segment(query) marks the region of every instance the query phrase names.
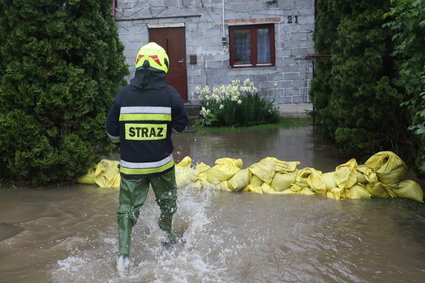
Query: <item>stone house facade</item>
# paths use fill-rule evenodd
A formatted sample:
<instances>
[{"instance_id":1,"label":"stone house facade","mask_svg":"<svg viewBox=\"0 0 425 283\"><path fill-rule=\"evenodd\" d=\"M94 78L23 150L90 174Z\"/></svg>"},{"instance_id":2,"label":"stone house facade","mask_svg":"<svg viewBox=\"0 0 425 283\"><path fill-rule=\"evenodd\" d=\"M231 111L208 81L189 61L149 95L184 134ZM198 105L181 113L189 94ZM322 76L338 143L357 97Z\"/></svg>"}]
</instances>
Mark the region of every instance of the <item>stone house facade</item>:
<instances>
[{"instance_id":1,"label":"stone house facade","mask_svg":"<svg viewBox=\"0 0 425 283\"><path fill-rule=\"evenodd\" d=\"M263 97L274 100L276 105L282 108L309 105L308 91L313 71L311 56L314 52L313 37L315 10L313 0L114 0L113 5L113 15L117 24L120 38L125 47L125 54L130 70L129 80L134 74L134 60L139 48L150 41L156 41L166 49L170 57L170 83L179 91L186 102L195 104L199 101L194 89L198 86L217 87L230 84L233 79L242 81L249 79L254 83Z\"/></svg>"}]
</instances>

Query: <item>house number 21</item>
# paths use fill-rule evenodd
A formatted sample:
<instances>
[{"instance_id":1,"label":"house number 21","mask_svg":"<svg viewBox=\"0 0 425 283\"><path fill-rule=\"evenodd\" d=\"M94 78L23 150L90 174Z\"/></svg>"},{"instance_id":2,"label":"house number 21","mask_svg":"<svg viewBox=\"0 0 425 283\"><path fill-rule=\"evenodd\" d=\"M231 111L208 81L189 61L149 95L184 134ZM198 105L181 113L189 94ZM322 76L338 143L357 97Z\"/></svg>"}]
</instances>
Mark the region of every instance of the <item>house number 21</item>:
<instances>
[{"instance_id":1,"label":"house number 21","mask_svg":"<svg viewBox=\"0 0 425 283\"><path fill-rule=\"evenodd\" d=\"M287 22L288 24L292 24L293 23L298 24L298 16L296 15L292 16L287 16Z\"/></svg>"}]
</instances>

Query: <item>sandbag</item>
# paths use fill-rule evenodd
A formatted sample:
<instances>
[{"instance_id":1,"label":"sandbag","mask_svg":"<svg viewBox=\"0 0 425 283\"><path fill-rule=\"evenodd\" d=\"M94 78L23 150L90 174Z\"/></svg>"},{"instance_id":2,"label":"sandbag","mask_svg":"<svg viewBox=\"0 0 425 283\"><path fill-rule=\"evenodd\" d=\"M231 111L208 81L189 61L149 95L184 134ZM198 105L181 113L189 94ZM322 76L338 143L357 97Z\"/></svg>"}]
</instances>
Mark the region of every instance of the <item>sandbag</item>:
<instances>
[{"instance_id":1,"label":"sandbag","mask_svg":"<svg viewBox=\"0 0 425 283\"><path fill-rule=\"evenodd\" d=\"M330 190L337 187L335 179L335 173L334 171L332 172L323 173L322 176L325 183L326 189L327 190L329 191Z\"/></svg>"},{"instance_id":2,"label":"sandbag","mask_svg":"<svg viewBox=\"0 0 425 283\"><path fill-rule=\"evenodd\" d=\"M95 164L95 165L88 169L88 171L85 175L80 177L76 179L76 182L82 184L96 184L95 180L97 164Z\"/></svg>"},{"instance_id":3,"label":"sandbag","mask_svg":"<svg viewBox=\"0 0 425 283\"><path fill-rule=\"evenodd\" d=\"M290 173L296 171L299 164L301 163L298 161L290 161L292 162L282 161L273 157L267 157L257 162L259 163L252 164L249 168L253 175L257 176L260 179L268 184L272 184L271 183L275 174L276 173ZM258 183L255 184L258 185Z\"/></svg>"},{"instance_id":4,"label":"sandbag","mask_svg":"<svg viewBox=\"0 0 425 283\"><path fill-rule=\"evenodd\" d=\"M252 174L252 171L250 170L251 171L251 175L250 184L254 186L260 186L262 185L264 181L262 180L257 176Z\"/></svg>"},{"instance_id":5,"label":"sandbag","mask_svg":"<svg viewBox=\"0 0 425 283\"><path fill-rule=\"evenodd\" d=\"M315 195L315 192L311 191L309 188L305 187L306 188L302 188L302 190L298 192L298 194L305 195Z\"/></svg>"},{"instance_id":6,"label":"sandbag","mask_svg":"<svg viewBox=\"0 0 425 283\"><path fill-rule=\"evenodd\" d=\"M372 197L368 190L361 184L355 184L355 185L351 187L352 188L346 190L346 197L350 199L357 199L370 198Z\"/></svg>"},{"instance_id":7,"label":"sandbag","mask_svg":"<svg viewBox=\"0 0 425 283\"><path fill-rule=\"evenodd\" d=\"M302 187L297 184L292 184L289 189L290 190L295 193L298 193L302 191L303 187Z\"/></svg>"},{"instance_id":8,"label":"sandbag","mask_svg":"<svg viewBox=\"0 0 425 283\"><path fill-rule=\"evenodd\" d=\"M384 151L373 154L370 158L364 163L376 173L379 181L385 184L394 184L398 183L403 180L407 172L408 168L404 161L398 156L394 153L390 151Z\"/></svg>"},{"instance_id":9,"label":"sandbag","mask_svg":"<svg viewBox=\"0 0 425 283\"><path fill-rule=\"evenodd\" d=\"M275 172L284 173L288 173L296 171L298 166L301 164L299 161L293 161L287 162L289 161L283 161L273 157L268 157L264 158L267 159L271 161L275 164Z\"/></svg>"},{"instance_id":10,"label":"sandbag","mask_svg":"<svg viewBox=\"0 0 425 283\"><path fill-rule=\"evenodd\" d=\"M356 169L357 173L357 183L365 184L368 183L374 183L378 182L378 178L375 172L370 168L366 165L362 164L364 165L358 165Z\"/></svg>"},{"instance_id":11,"label":"sandbag","mask_svg":"<svg viewBox=\"0 0 425 283\"><path fill-rule=\"evenodd\" d=\"M335 181L337 186L343 189L350 188L357 182L357 170L356 172L357 163L355 159L353 159L355 158L351 159L347 162L343 164L337 166L335 170Z\"/></svg>"},{"instance_id":12,"label":"sandbag","mask_svg":"<svg viewBox=\"0 0 425 283\"><path fill-rule=\"evenodd\" d=\"M326 184L323 178L323 175L321 171L317 170L314 169L310 175L307 179L307 183L308 183L310 189L315 193L323 195L326 195L327 190L326 188Z\"/></svg>"},{"instance_id":13,"label":"sandbag","mask_svg":"<svg viewBox=\"0 0 425 283\"><path fill-rule=\"evenodd\" d=\"M228 188L233 191L240 191L244 188L250 183L251 175L252 174L250 170L246 169L243 169L239 171L229 180L228 181Z\"/></svg>"},{"instance_id":14,"label":"sandbag","mask_svg":"<svg viewBox=\"0 0 425 283\"><path fill-rule=\"evenodd\" d=\"M196 174L197 176L204 173L211 168L210 166L206 164L201 162L202 163L197 164L195 168Z\"/></svg>"},{"instance_id":15,"label":"sandbag","mask_svg":"<svg viewBox=\"0 0 425 283\"><path fill-rule=\"evenodd\" d=\"M200 187L209 188L214 188L215 186L215 185L208 182L207 177L207 173L208 171L211 167L208 165L204 163L199 163L195 168L195 174L198 181L197 182L199 183Z\"/></svg>"},{"instance_id":16,"label":"sandbag","mask_svg":"<svg viewBox=\"0 0 425 283\"><path fill-rule=\"evenodd\" d=\"M424 202L423 200L424 194L422 189L420 185L416 182L412 180L406 180L399 182L396 186L392 188L397 197L402 198L407 198L415 200L420 202Z\"/></svg>"},{"instance_id":17,"label":"sandbag","mask_svg":"<svg viewBox=\"0 0 425 283\"><path fill-rule=\"evenodd\" d=\"M292 194L290 193L296 194L309 195L313 195L315 194L313 191L312 192L308 186L306 187L300 187L300 186L296 184L292 184L289 189L287 189L281 192L283 194Z\"/></svg>"},{"instance_id":18,"label":"sandbag","mask_svg":"<svg viewBox=\"0 0 425 283\"><path fill-rule=\"evenodd\" d=\"M120 186L120 180L121 180L118 166L120 162L119 161L109 160L103 159L97 164L95 174L95 183L99 186L103 188L119 188Z\"/></svg>"},{"instance_id":19,"label":"sandbag","mask_svg":"<svg viewBox=\"0 0 425 283\"><path fill-rule=\"evenodd\" d=\"M268 184L264 182L261 187L261 188L263 192L263 193L268 194L273 194L277 195L288 194L284 191L277 191L273 190L273 188Z\"/></svg>"},{"instance_id":20,"label":"sandbag","mask_svg":"<svg viewBox=\"0 0 425 283\"><path fill-rule=\"evenodd\" d=\"M378 183L370 183L366 184L366 188L372 196L372 197L377 198L395 198L396 196L395 194L388 185L380 182L376 182Z\"/></svg>"},{"instance_id":21,"label":"sandbag","mask_svg":"<svg viewBox=\"0 0 425 283\"><path fill-rule=\"evenodd\" d=\"M223 191L232 191L229 186L228 181L221 181L219 185L214 188L219 189Z\"/></svg>"},{"instance_id":22,"label":"sandbag","mask_svg":"<svg viewBox=\"0 0 425 283\"><path fill-rule=\"evenodd\" d=\"M321 192L326 191L326 188L325 183L322 177L322 172L315 169L313 168L307 167L298 171L297 174L295 184L302 188L306 188L304 187L310 188L314 191L317 191L316 190Z\"/></svg>"},{"instance_id":23,"label":"sandbag","mask_svg":"<svg viewBox=\"0 0 425 283\"><path fill-rule=\"evenodd\" d=\"M256 176L264 182L268 184L270 184L272 180L275 173L276 167L276 165L274 161L268 158L264 158L259 162L253 164L248 168L251 172L252 174Z\"/></svg>"},{"instance_id":24,"label":"sandbag","mask_svg":"<svg viewBox=\"0 0 425 283\"><path fill-rule=\"evenodd\" d=\"M176 164L176 167L191 167L192 163L192 159L188 156L187 156L183 158L180 162Z\"/></svg>"},{"instance_id":25,"label":"sandbag","mask_svg":"<svg viewBox=\"0 0 425 283\"><path fill-rule=\"evenodd\" d=\"M263 194L262 188L261 184L260 186L255 186L251 184L249 184L249 185L245 187L242 191L245 192L251 192L259 194Z\"/></svg>"},{"instance_id":26,"label":"sandbag","mask_svg":"<svg viewBox=\"0 0 425 283\"><path fill-rule=\"evenodd\" d=\"M271 187L276 191L282 191L288 189L295 181L297 175L297 171L292 171L294 172L286 173L278 173L280 172L275 173L275 174L271 183Z\"/></svg>"},{"instance_id":27,"label":"sandbag","mask_svg":"<svg viewBox=\"0 0 425 283\"><path fill-rule=\"evenodd\" d=\"M220 158L215 161L215 165L209 169L206 173L207 181L217 186L220 182L229 180L230 178L240 170L243 165L243 163L241 159L224 158Z\"/></svg>"},{"instance_id":28,"label":"sandbag","mask_svg":"<svg viewBox=\"0 0 425 283\"><path fill-rule=\"evenodd\" d=\"M326 196L331 199L338 200L343 200L345 197L345 189L337 186L338 187L333 188L326 192Z\"/></svg>"},{"instance_id":29,"label":"sandbag","mask_svg":"<svg viewBox=\"0 0 425 283\"><path fill-rule=\"evenodd\" d=\"M311 168L307 167L298 171L297 174L295 182L296 185L301 188L306 187L310 186L309 185L307 181L308 177L311 175L314 169L315 168Z\"/></svg>"},{"instance_id":30,"label":"sandbag","mask_svg":"<svg viewBox=\"0 0 425 283\"><path fill-rule=\"evenodd\" d=\"M175 172L176 184L177 188L185 188L183 187L189 186L193 183L197 181L196 170L192 168L188 167L175 166Z\"/></svg>"}]
</instances>

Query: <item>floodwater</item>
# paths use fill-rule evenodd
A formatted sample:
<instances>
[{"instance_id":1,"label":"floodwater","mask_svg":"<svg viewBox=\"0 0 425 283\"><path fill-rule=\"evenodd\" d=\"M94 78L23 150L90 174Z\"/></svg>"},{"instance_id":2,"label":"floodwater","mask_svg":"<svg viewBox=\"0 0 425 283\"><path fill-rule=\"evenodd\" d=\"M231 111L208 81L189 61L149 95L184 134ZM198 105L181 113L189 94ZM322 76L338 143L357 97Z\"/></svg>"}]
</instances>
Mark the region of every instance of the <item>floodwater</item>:
<instances>
[{"instance_id":1,"label":"floodwater","mask_svg":"<svg viewBox=\"0 0 425 283\"><path fill-rule=\"evenodd\" d=\"M116 217L118 190L103 189L93 185L75 185L70 187L43 189L32 188L24 189L0 188L0 282L253 282L425 282L425 216L423 204L405 199L379 200L351 200L337 201L318 196L288 195L260 195L252 193L234 193L208 189L198 190L187 188L179 189L178 210L175 216L174 229L184 233L185 244L170 250L164 250L160 243L161 234L156 222L160 214L151 192L133 233L131 270L127 278L120 278L113 267L117 249ZM212 165L215 159L223 157L242 158L246 167L268 156L287 161L301 160L301 167L313 167L324 172L330 171L347 160L331 147L322 145L314 140L310 125L291 129L258 130L203 134L183 133L174 136L177 161L187 155L191 156L194 163L201 162Z\"/></svg>"}]
</instances>

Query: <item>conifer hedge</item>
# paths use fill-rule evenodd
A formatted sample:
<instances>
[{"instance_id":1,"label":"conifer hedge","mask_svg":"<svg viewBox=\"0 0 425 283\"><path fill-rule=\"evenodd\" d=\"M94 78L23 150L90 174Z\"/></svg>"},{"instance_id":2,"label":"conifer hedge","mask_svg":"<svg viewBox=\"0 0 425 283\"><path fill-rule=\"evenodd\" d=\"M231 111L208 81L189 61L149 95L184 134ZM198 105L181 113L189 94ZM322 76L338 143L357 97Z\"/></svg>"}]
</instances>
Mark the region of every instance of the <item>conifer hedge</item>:
<instances>
[{"instance_id":1,"label":"conifer hedge","mask_svg":"<svg viewBox=\"0 0 425 283\"><path fill-rule=\"evenodd\" d=\"M385 25L393 31L393 36L394 48L393 55L397 63L397 69L396 84L408 95L402 105L408 108L412 118L412 122L409 128L415 135L416 140L411 141L415 148L414 152L416 156L416 166L420 174L425 176L425 1L421 0L393 0L391 9L385 16L390 21Z\"/></svg>"},{"instance_id":2,"label":"conifer hedge","mask_svg":"<svg viewBox=\"0 0 425 283\"><path fill-rule=\"evenodd\" d=\"M0 179L13 182L39 184L72 180L83 173L103 155L108 153L111 149L104 127L106 113L116 92L123 84L123 78L128 72L127 67L124 63L123 46L119 41L116 27L111 15L111 1L99 0L40 0L36 1L22 0L0 0Z\"/></svg>"},{"instance_id":3,"label":"conifer hedge","mask_svg":"<svg viewBox=\"0 0 425 283\"><path fill-rule=\"evenodd\" d=\"M331 54L330 60L315 59L315 73L310 94L314 105L315 119L321 134L340 144L344 151L359 158L368 156L380 150L394 150L406 158L406 147L409 143L409 134L407 130L409 123L409 116L405 108L400 106L406 98L405 91L395 84L396 69L394 58L390 56L393 50L392 34L390 29L384 26L387 21L384 16L390 9L390 0L378 0L374 1L362 0L316 0L316 7L317 22L314 38L317 54Z\"/></svg>"}]
</instances>

